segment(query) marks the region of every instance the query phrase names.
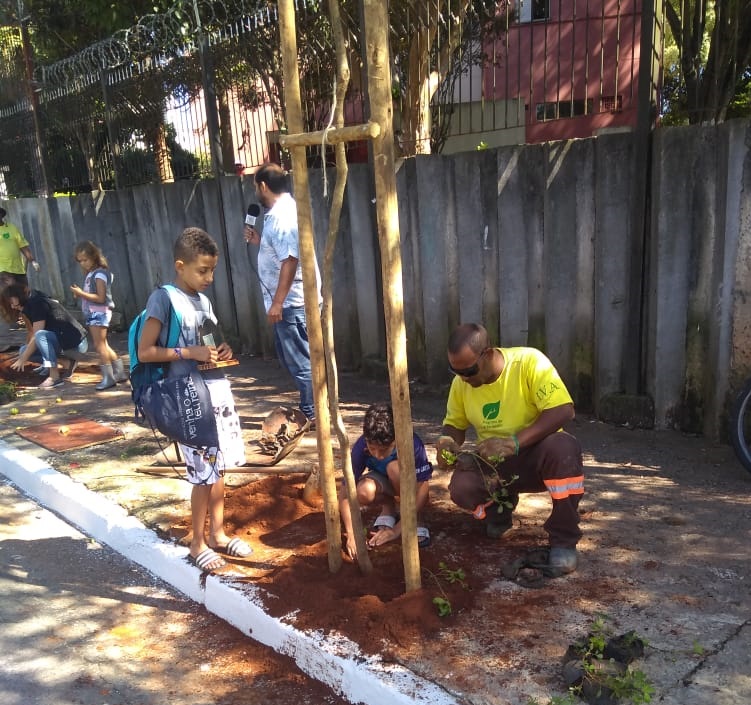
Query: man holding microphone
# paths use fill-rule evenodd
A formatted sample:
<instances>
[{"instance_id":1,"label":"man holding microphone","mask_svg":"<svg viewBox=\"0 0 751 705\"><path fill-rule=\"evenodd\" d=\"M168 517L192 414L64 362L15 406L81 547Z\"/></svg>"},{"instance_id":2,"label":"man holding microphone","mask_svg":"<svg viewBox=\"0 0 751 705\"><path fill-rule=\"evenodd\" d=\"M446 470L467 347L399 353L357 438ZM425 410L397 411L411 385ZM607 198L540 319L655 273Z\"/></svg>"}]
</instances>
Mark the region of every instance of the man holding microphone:
<instances>
[{"instance_id":1,"label":"man holding microphone","mask_svg":"<svg viewBox=\"0 0 751 705\"><path fill-rule=\"evenodd\" d=\"M314 422L315 414L310 355L304 304L302 273L299 258L299 238L296 203L289 191L287 173L276 164L266 163L254 175L256 196L266 210L263 222L262 235L255 228L256 218L260 211L251 206L246 217L244 236L247 242L258 246L258 272L268 321L273 327L276 352L281 363L292 377L300 393L300 409L310 421ZM316 261L316 276L320 293L320 275Z\"/></svg>"}]
</instances>

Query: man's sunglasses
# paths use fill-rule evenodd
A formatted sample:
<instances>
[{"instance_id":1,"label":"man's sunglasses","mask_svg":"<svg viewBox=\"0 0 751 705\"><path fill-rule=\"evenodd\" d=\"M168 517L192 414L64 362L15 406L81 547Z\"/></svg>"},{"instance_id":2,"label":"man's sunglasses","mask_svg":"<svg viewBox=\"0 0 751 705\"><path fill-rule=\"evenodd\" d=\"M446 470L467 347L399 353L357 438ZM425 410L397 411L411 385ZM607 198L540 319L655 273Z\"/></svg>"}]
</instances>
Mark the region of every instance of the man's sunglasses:
<instances>
[{"instance_id":1,"label":"man's sunglasses","mask_svg":"<svg viewBox=\"0 0 751 705\"><path fill-rule=\"evenodd\" d=\"M470 367L462 369L458 369L453 367L449 364L449 371L457 376L464 377L471 377L476 375L479 371L479 365L480 361L486 352L484 350L479 356L476 362Z\"/></svg>"}]
</instances>

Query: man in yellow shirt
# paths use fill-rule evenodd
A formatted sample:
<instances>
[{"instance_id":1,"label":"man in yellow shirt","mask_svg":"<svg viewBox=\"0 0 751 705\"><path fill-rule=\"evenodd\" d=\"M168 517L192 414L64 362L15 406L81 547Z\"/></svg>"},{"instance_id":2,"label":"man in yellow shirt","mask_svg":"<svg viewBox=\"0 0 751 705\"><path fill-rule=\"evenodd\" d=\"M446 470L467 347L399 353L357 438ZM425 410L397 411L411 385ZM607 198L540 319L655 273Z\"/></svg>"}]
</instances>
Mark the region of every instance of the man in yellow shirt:
<instances>
[{"instance_id":1,"label":"man in yellow shirt","mask_svg":"<svg viewBox=\"0 0 751 705\"><path fill-rule=\"evenodd\" d=\"M35 271L39 271L39 264L36 260L27 241L15 225L6 222L7 211L0 207L0 289L13 284L28 286L28 281L26 275L26 268L27 262L34 267Z\"/></svg>"},{"instance_id":2,"label":"man in yellow shirt","mask_svg":"<svg viewBox=\"0 0 751 705\"><path fill-rule=\"evenodd\" d=\"M448 343L449 368L456 375L450 389L446 413L437 447L437 465L443 469L456 464L449 486L452 501L485 521L486 535L496 539L512 527L512 514L520 493L548 491L552 500L552 511L544 526L549 538L550 549L547 555L546 574L553 576L574 572L578 563L577 544L582 535L579 526L578 504L583 494L583 465L581 448L576 438L562 430L563 424L573 419L575 414L573 402L555 367L541 351L530 347L496 348L490 346L487 330L479 324L464 324L453 330ZM478 444L476 455L460 454L469 426L475 429Z\"/></svg>"}]
</instances>

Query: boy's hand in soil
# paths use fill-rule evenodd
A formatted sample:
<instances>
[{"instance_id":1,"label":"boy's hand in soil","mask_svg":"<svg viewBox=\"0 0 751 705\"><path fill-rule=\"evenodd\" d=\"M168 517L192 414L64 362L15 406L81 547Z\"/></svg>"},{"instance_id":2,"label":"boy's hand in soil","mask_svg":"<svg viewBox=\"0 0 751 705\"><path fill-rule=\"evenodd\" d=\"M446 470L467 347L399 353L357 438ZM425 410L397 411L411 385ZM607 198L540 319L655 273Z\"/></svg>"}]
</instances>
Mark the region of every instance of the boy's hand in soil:
<instances>
[{"instance_id":1,"label":"boy's hand in soil","mask_svg":"<svg viewBox=\"0 0 751 705\"><path fill-rule=\"evenodd\" d=\"M456 457L460 451L459 444L450 436L444 435L439 437L436 446L436 460L439 468L445 470L454 464ZM453 463L451 460L453 457Z\"/></svg>"},{"instance_id":2,"label":"boy's hand in soil","mask_svg":"<svg viewBox=\"0 0 751 705\"><path fill-rule=\"evenodd\" d=\"M347 533L345 551L348 557L356 562L358 556L356 543L354 537Z\"/></svg>"},{"instance_id":3,"label":"boy's hand in soil","mask_svg":"<svg viewBox=\"0 0 751 705\"><path fill-rule=\"evenodd\" d=\"M397 523L394 528L382 527L372 534L368 540L367 545L372 548L382 545L398 538L401 532L400 529L400 523Z\"/></svg>"},{"instance_id":4,"label":"boy's hand in soil","mask_svg":"<svg viewBox=\"0 0 751 705\"><path fill-rule=\"evenodd\" d=\"M518 442L512 437L505 437L501 438L491 438L481 442L477 448L478 455L487 460L491 461L498 458L503 459L518 454Z\"/></svg>"}]
</instances>

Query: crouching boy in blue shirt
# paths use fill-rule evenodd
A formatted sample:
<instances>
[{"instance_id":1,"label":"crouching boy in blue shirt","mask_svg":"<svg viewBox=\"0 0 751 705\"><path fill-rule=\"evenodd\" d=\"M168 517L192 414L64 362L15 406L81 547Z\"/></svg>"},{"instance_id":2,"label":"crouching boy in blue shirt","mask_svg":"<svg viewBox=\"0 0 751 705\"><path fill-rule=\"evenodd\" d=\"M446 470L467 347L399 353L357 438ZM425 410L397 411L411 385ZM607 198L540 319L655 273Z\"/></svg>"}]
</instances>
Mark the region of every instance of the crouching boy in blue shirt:
<instances>
[{"instance_id":1,"label":"crouching boy in blue shirt","mask_svg":"<svg viewBox=\"0 0 751 705\"><path fill-rule=\"evenodd\" d=\"M401 536L401 524L397 506L400 489L400 466L396 452L396 443L392 407L387 404L374 404L367 409L363 425L363 433L353 446L351 453L353 471L357 488L357 499L361 508L377 502L382 504L381 512L374 522L367 543L369 547L377 547ZM433 469L421 439L415 433L413 439L416 476L416 509L418 516L418 546L425 547L430 544L430 534L428 528L420 525L420 512L429 502L429 482ZM339 507L346 534L346 551L350 558L357 559L357 554L349 503L343 481L338 490Z\"/></svg>"}]
</instances>

